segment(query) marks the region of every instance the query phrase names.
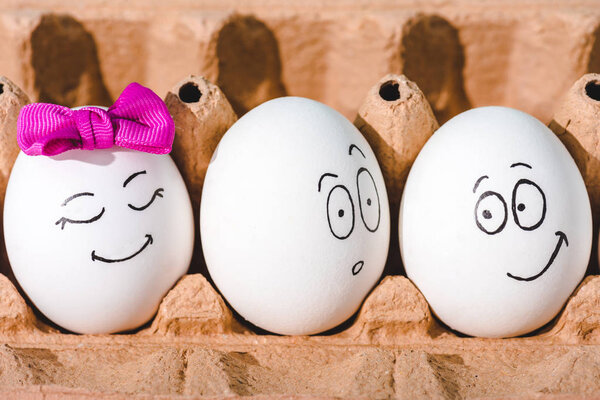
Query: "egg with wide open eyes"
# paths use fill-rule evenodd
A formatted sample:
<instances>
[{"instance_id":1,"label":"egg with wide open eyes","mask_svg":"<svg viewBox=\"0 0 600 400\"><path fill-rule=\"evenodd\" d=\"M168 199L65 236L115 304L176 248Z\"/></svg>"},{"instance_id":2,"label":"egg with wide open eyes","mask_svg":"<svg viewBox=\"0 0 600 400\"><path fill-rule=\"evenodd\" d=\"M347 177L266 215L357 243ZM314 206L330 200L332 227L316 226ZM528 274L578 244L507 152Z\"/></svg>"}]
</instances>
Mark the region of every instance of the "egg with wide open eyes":
<instances>
[{"instance_id":1,"label":"egg with wide open eyes","mask_svg":"<svg viewBox=\"0 0 600 400\"><path fill-rule=\"evenodd\" d=\"M225 298L242 317L261 328L280 334L312 334L325 331L342 323L356 312L365 297L381 276L387 256L390 226L387 193L378 163L368 143L356 128L338 112L316 101L295 97L284 97L266 102L243 116L222 138L208 167L201 200L200 223L203 251L211 277Z\"/></svg>"},{"instance_id":2,"label":"egg with wide open eyes","mask_svg":"<svg viewBox=\"0 0 600 400\"><path fill-rule=\"evenodd\" d=\"M585 185L574 161L559 139L542 123L525 113L505 107L482 107L464 112L444 124L427 142L412 167L404 191L400 210L399 231L402 257L407 274L425 296L435 314L451 328L469 335L487 337L508 337L521 335L539 328L554 318L583 277L590 257L592 234L591 209Z\"/></svg>"},{"instance_id":3,"label":"egg with wide open eyes","mask_svg":"<svg viewBox=\"0 0 600 400\"><path fill-rule=\"evenodd\" d=\"M4 221L5 241L10 263L15 276L29 298L42 313L59 326L78 333L108 333L134 329L151 319L164 295L187 270L191 259L194 236L193 214L188 194L180 173L170 157L114 147L100 150L71 150L56 156L30 156L20 153L11 172L4 205Z\"/></svg>"}]
</instances>

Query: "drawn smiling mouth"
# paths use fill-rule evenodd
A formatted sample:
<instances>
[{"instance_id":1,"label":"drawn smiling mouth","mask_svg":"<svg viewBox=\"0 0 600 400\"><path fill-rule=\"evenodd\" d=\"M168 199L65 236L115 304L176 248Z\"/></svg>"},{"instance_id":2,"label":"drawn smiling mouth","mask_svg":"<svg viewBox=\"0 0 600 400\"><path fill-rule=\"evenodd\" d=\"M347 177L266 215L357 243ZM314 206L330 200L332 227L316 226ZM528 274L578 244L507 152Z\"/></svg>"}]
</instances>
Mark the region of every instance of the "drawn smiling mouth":
<instances>
[{"instance_id":1,"label":"drawn smiling mouth","mask_svg":"<svg viewBox=\"0 0 600 400\"><path fill-rule=\"evenodd\" d=\"M563 242L568 248L569 243L566 234L561 231L558 231L554 234L559 237L558 241L554 250L548 262L544 268L537 274L529 277L522 277L513 275L510 273L506 273L509 277L519 281L528 281L526 282L532 281L542 276L549 268L552 264L558 254Z\"/></svg>"},{"instance_id":2,"label":"drawn smiling mouth","mask_svg":"<svg viewBox=\"0 0 600 400\"><path fill-rule=\"evenodd\" d=\"M92 261L99 261L107 263L111 263L122 262L132 259L145 250L146 247L153 243L152 235L148 234L144 236L147 238L146 241L143 245L138 251L131 255L127 257L119 259L111 259L102 257L95 254L95 250L92 251L91 254Z\"/></svg>"}]
</instances>

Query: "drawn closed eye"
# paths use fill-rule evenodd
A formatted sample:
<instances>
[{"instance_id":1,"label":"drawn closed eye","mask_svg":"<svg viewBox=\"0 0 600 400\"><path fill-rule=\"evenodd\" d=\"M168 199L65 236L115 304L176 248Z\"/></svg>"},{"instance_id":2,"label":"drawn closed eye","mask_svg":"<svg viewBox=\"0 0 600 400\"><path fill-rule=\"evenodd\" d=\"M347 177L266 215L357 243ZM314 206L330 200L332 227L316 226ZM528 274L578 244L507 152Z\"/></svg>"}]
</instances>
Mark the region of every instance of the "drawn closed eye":
<instances>
[{"instance_id":1,"label":"drawn closed eye","mask_svg":"<svg viewBox=\"0 0 600 400\"><path fill-rule=\"evenodd\" d=\"M163 197L164 188L159 188L154 191L152 197L148 203L140 207L137 207L131 204L127 204L129 205L127 206L136 211L140 211L144 210L150 206L155 200L158 197L164 198Z\"/></svg>"},{"instance_id":2,"label":"drawn closed eye","mask_svg":"<svg viewBox=\"0 0 600 400\"><path fill-rule=\"evenodd\" d=\"M99 214L87 220L76 220L70 219L66 217L61 217L57 222L56 220L55 225L57 225L61 224L61 229L62 231L67 223L74 224L86 224L94 222L100 219L104 213L105 212L105 208L103 207Z\"/></svg>"}]
</instances>

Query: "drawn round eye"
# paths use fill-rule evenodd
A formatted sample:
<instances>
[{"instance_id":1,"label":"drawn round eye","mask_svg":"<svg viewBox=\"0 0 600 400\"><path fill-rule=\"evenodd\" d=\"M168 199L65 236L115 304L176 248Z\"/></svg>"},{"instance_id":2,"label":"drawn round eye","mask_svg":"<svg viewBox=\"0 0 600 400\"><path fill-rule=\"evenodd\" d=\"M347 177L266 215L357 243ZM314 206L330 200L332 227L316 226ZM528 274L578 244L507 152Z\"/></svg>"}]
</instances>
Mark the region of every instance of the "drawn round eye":
<instances>
[{"instance_id":1,"label":"drawn round eye","mask_svg":"<svg viewBox=\"0 0 600 400\"><path fill-rule=\"evenodd\" d=\"M357 175L357 182L359 201L360 214L366 228L371 232L375 232L378 228L380 221L380 204L378 192L373 178L370 172L365 168L360 168Z\"/></svg>"},{"instance_id":2,"label":"drawn round eye","mask_svg":"<svg viewBox=\"0 0 600 400\"><path fill-rule=\"evenodd\" d=\"M545 218L546 210L546 198L541 188L535 183L527 179L522 179L518 181L513 190L512 199L512 211L515 222L521 229L528 231L534 230L542 224Z\"/></svg>"},{"instance_id":3,"label":"drawn round eye","mask_svg":"<svg viewBox=\"0 0 600 400\"><path fill-rule=\"evenodd\" d=\"M501 195L495 192L487 191L482 194L478 200L475 207L475 218L477 226L485 233L491 235L498 233L505 227L507 220L507 207L506 203Z\"/></svg>"},{"instance_id":4,"label":"drawn round eye","mask_svg":"<svg viewBox=\"0 0 600 400\"><path fill-rule=\"evenodd\" d=\"M343 240L350 236L354 227L354 205L348 189L342 185L337 185L330 190L327 200L327 215L330 231L337 238Z\"/></svg>"}]
</instances>

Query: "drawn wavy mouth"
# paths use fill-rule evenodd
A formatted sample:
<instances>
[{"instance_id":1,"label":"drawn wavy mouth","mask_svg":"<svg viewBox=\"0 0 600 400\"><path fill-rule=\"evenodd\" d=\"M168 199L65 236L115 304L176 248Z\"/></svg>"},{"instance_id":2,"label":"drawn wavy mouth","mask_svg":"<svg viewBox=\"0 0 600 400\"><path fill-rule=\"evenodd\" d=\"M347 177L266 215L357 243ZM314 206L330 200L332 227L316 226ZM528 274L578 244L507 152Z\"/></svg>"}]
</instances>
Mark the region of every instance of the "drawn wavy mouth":
<instances>
[{"instance_id":1,"label":"drawn wavy mouth","mask_svg":"<svg viewBox=\"0 0 600 400\"><path fill-rule=\"evenodd\" d=\"M111 259L102 257L95 254L95 250L92 251L91 254L92 261L99 261L107 263L111 263L122 262L129 260L135 257L146 249L149 245L153 243L152 235L148 234L144 236L148 239L139 250L133 254L127 257L119 259Z\"/></svg>"},{"instance_id":2,"label":"drawn wavy mouth","mask_svg":"<svg viewBox=\"0 0 600 400\"><path fill-rule=\"evenodd\" d=\"M555 248L548 262L544 268L537 274L529 277L523 277L512 275L511 273L507 273L507 276L516 280L521 281L532 281L540 277L549 269L559 252L563 242L568 248L569 243L566 234L561 231L554 232L559 238Z\"/></svg>"}]
</instances>

